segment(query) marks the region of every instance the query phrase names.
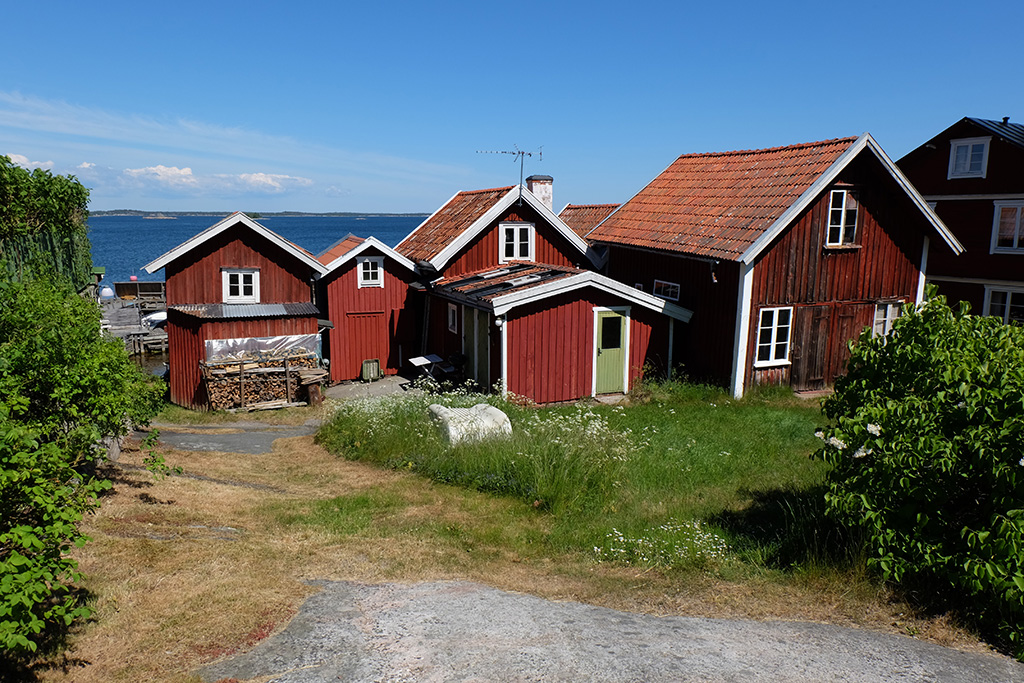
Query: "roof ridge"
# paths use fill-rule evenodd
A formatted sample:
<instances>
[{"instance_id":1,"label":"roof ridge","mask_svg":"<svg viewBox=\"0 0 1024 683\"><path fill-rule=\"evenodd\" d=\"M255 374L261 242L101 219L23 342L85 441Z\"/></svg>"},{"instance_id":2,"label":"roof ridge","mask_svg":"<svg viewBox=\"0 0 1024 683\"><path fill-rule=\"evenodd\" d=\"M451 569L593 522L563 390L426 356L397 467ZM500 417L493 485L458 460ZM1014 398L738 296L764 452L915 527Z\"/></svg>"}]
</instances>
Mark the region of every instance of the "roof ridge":
<instances>
[{"instance_id":1,"label":"roof ridge","mask_svg":"<svg viewBox=\"0 0 1024 683\"><path fill-rule=\"evenodd\" d=\"M507 191L512 189L516 187L514 184L509 186L490 188L485 189L471 190L464 190L459 192L460 195L479 194L495 192L500 191Z\"/></svg>"},{"instance_id":2,"label":"roof ridge","mask_svg":"<svg viewBox=\"0 0 1024 683\"><path fill-rule=\"evenodd\" d=\"M572 203L566 205L565 209L571 208L594 207L605 207L614 206L616 207L620 205L619 203L610 203L588 204L570 204Z\"/></svg>"},{"instance_id":3,"label":"roof ridge","mask_svg":"<svg viewBox=\"0 0 1024 683\"><path fill-rule=\"evenodd\" d=\"M859 136L846 136L848 137L834 138L819 141L799 143L795 144L767 148L755 149L732 150L717 152L704 152L683 154L676 158L680 159L685 158L729 156L768 153L772 153L784 150L792 150L838 144L839 143L851 143L857 140Z\"/></svg>"}]
</instances>

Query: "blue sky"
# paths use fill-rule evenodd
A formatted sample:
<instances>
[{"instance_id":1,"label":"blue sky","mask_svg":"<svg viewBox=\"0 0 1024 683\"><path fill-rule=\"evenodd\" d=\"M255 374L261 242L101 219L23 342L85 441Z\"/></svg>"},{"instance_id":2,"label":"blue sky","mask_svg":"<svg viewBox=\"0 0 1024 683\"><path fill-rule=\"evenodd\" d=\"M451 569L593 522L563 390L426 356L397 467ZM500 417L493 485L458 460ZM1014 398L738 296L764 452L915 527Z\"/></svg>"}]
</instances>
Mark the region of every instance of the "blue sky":
<instances>
[{"instance_id":1,"label":"blue sky","mask_svg":"<svg viewBox=\"0 0 1024 683\"><path fill-rule=\"evenodd\" d=\"M91 191L93 210L128 208L155 210L432 212L457 191L513 184L519 181L519 165L509 156L476 153L480 150L544 151L526 160L526 172L553 175L556 204L624 202L680 154L768 147L870 132L895 160L964 116L1024 121L1024 2L700 3L668 2L539 2L505 3L185 2L4 3L4 52L0 82L0 151L22 165L77 175Z\"/></svg>"}]
</instances>

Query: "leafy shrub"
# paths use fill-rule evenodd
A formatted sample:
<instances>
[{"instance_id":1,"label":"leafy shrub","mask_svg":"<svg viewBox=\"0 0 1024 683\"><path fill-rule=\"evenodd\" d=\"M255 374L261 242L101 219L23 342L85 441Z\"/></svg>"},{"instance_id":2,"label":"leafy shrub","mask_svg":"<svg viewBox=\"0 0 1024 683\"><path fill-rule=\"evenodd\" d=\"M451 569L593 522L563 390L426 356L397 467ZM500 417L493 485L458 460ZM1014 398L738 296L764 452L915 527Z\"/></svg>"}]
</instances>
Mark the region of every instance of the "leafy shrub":
<instances>
[{"instance_id":1,"label":"leafy shrub","mask_svg":"<svg viewBox=\"0 0 1024 683\"><path fill-rule=\"evenodd\" d=\"M993 629L1020 654L1024 651L1024 411L1024 328L1003 325L998 319L968 315L966 305L954 313L940 296L899 318L889 336L874 338L866 330L854 347L846 376L837 380L835 394L824 402L824 412L833 425L818 434L825 442L815 455L831 464L826 499L830 513L865 531L870 566L907 588L944 586L948 600L961 599L982 623Z\"/></svg>"}]
</instances>

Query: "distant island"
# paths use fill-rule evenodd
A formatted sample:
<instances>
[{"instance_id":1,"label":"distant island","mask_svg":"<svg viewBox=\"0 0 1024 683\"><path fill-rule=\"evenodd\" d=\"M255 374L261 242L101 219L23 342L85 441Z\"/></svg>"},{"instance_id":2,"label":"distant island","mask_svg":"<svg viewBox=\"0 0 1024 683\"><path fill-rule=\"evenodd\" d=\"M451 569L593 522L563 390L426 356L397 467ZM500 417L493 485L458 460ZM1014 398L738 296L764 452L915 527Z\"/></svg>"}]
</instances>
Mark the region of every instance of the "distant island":
<instances>
[{"instance_id":1,"label":"distant island","mask_svg":"<svg viewBox=\"0 0 1024 683\"><path fill-rule=\"evenodd\" d=\"M351 212L321 212L313 213L293 211L284 211L280 212L244 212L252 218L281 217L377 217L428 216L429 212L393 213ZM227 216L234 212L214 211L149 211L129 209L115 209L117 210L89 211L89 216L134 216L148 218L173 218L185 216Z\"/></svg>"}]
</instances>

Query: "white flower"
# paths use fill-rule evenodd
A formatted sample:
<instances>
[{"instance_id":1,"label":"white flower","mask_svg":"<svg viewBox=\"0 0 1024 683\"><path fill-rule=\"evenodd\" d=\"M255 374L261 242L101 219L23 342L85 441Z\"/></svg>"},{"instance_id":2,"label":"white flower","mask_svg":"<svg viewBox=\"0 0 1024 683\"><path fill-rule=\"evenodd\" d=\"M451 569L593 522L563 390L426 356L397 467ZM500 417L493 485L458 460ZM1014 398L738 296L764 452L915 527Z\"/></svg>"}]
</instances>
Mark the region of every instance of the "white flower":
<instances>
[{"instance_id":1,"label":"white flower","mask_svg":"<svg viewBox=\"0 0 1024 683\"><path fill-rule=\"evenodd\" d=\"M1019 462L1019 465L1022 467L1024 467L1024 458L1023 456Z\"/></svg>"},{"instance_id":2,"label":"white flower","mask_svg":"<svg viewBox=\"0 0 1024 683\"><path fill-rule=\"evenodd\" d=\"M853 457L856 458L862 458L872 453L874 449L865 449L863 445L854 452Z\"/></svg>"},{"instance_id":3,"label":"white flower","mask_svg":"<svg viewBox=\"0 0 1024 683\"><path fill-rule=\"evenodd\" d=\"M846 448L846 443L834 436L830 436L828 440L828 444L834 447L839 450L842 450Z\"/></svg>"},{"instance_id":4,"label":"white flower","mask_svg":"<svg viewBox=\"0 0 1024 683\"><path fill-rule=\"evenodd\" d=\"M874 424L869 423L867 426L867 430L871 435L876 436L880 436L881 430L879 426Z\"/></svg>"},{"instance_id":5,"label":"white flower","mask_svg":"<svg viewBox=\"0 0 1024 683\"><path fill-rule=\"evenodd\" d=\"M824 432L820 430L819 430L814 433L814 435L818 438L823 440L825 439Z\"/></svg>"}]
</instances>

